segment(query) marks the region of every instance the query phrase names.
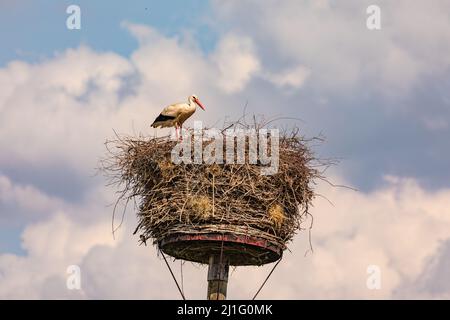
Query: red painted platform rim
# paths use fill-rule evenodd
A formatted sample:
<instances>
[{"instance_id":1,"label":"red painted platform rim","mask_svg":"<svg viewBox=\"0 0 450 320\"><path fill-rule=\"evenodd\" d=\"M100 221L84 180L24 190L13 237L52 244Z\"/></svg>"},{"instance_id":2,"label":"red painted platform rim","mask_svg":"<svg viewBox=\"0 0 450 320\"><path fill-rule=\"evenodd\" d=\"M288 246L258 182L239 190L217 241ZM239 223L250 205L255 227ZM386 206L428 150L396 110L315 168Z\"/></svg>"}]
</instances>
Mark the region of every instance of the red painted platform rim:
<instances>
[{"instance_id":1,"label":"red painted platform rim","mask_svg":"<svg viewBox=\"0 0 450 320\"><path fill-rule=\"evenodd\" d=\"M163 247L168 244L175 243L181 241L212 241L221 242L238 243L257 247L267 249L281 256L283 250L285 246L275 242L270 241L265 239L243 235L228 234L216 233L208 233L206 234L174 234L167 237L159 241L159 246Z\"/></svg>"}]
</instances>

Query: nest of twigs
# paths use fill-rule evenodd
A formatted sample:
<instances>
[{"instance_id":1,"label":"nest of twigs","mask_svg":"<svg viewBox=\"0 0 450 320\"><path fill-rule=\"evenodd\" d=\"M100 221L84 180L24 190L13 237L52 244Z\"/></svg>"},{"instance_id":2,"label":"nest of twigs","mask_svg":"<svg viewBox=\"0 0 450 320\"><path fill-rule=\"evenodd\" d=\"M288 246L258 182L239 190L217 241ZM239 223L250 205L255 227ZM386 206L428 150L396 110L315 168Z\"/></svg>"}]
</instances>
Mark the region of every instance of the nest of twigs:
<instances>
[{"instance_id":1,"label":"nest of twigs","mask_svg":"<svg viewBox=\"0 0 450 320\"><path fill-rule=\"evenodd\" d=\"M139 222L135 232L141 233L141 239L151 239L156 243L173 234L231 233L239 235L253 236L285 246L300 228L308 213L308 209L315 195L313 188L314 179L320 177L317 161L308 146L309 141L300 136L297 129L279 134L279 166L276 173L269 175L262 175L260 170L263 166L259 161L254 164L248 162L249 141L245 140L246 152L245 163L219 164L174 164L171 159L171 152L177 143L168 137L145 138L120 137L107 143L109 155L103 163L103 169L109 175L112 183L120 186L120 200L128 201L134 199L138 209L137 214ZM203 141L204 148L214 141ZM225 129L221 134L227 139ZM254 129L259 130L255 125Z\"/></svg>"}]
</instances>

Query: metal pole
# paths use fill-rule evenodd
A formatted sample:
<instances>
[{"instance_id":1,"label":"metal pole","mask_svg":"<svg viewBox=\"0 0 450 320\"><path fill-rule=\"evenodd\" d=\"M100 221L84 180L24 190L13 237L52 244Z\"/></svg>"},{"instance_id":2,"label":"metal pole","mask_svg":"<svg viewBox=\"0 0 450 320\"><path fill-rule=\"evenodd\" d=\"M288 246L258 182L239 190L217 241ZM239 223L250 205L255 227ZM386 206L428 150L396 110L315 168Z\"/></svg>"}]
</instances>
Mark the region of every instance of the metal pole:
<instances>
[{"instance_id":1,"label":"metal pole","mask_svg":"<svg viewBox=\"0 0 450 320\"><path fill-rule=\"evenodd\" d=\"M226 300L229 264L225 257L222 258L220 255L212 255L209 259L208 275L207 279L208 281L208 285L207 300Z\"/></svg>"}]
</instances>

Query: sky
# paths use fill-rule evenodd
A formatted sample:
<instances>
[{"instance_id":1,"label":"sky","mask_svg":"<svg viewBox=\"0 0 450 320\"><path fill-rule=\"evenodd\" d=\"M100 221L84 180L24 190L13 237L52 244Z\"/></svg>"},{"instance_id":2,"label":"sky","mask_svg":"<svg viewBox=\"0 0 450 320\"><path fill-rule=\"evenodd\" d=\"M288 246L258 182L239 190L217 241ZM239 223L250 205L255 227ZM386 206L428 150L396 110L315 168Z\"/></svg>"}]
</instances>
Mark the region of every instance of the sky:
<instances>
[{"instance_id":1,"label":"sky","mask_svg":"<svg viewBox=\"0 0 450 320\"><path fill-rule=\"evenodd\" d=\"M0 298L7 299L133 299L179 299L176 287L154 246L139 246L137 237L132 235L136 222L133 209L126 211L125 222L114 240L111 234L111 212L116 194L96 169L105 153L104 141L117 133L150 136L155 132L148 126L163 107L197 93L207 110L192 117L211 125L241 115L245 104L250 113L301 119L281 122L280 127L298 126L306 137L325 135L325 142L313 148L319 158L339 159L339 164L327 171L329 181L357 189L337 188L319 181L313 208L314 224L312 235L313 253L308 252L308 234L299 232L259 297L269 299L450 299L450 2L446 0L416 1L315 0L251 1L136 1L125 3L102 1L2 0L0 8ZM232 272L228 291L231 298L250 298L271 269L270 265L262 267L240 267ZM206 267L186 263L183 268L186 297L203 299L206 294ZM69 30L66 26L67 6L74 4L81 8L81 30ZM367 29L367 7L374 4L381 8L381 29ZM72 290L67 287L67 267L77 265L81 273L81 288ZM381 280L377 289L369 285L374 269ZM180 273L180 261L170 261L178 277Z\"/></svg>"}]
</instances>

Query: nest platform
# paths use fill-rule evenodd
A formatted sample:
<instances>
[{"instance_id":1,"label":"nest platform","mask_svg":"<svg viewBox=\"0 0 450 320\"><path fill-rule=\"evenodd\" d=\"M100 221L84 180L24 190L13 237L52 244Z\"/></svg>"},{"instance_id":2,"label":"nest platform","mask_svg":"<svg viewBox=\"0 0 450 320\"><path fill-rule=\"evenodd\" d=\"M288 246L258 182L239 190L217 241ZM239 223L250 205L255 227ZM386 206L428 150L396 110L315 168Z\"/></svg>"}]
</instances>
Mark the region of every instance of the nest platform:
<instances>
[{"instance_id":1,"label":"nest platform","mask_svg":"<svg viewBox=\"0 0 450 320\"><path fill-rule=\"evenodd\" d=\"M159 248L165 253L175 258L198 263L207 264L211 255L226 257L228 264L234 266L262 265L276 261L280 259L284 249L284 245L278 242L259 237L244 235L228 230L227 234L224 229L224 233L200 233L190 234L176 233L169 235L157 243Z\"/></svg>"}]
</instances>

